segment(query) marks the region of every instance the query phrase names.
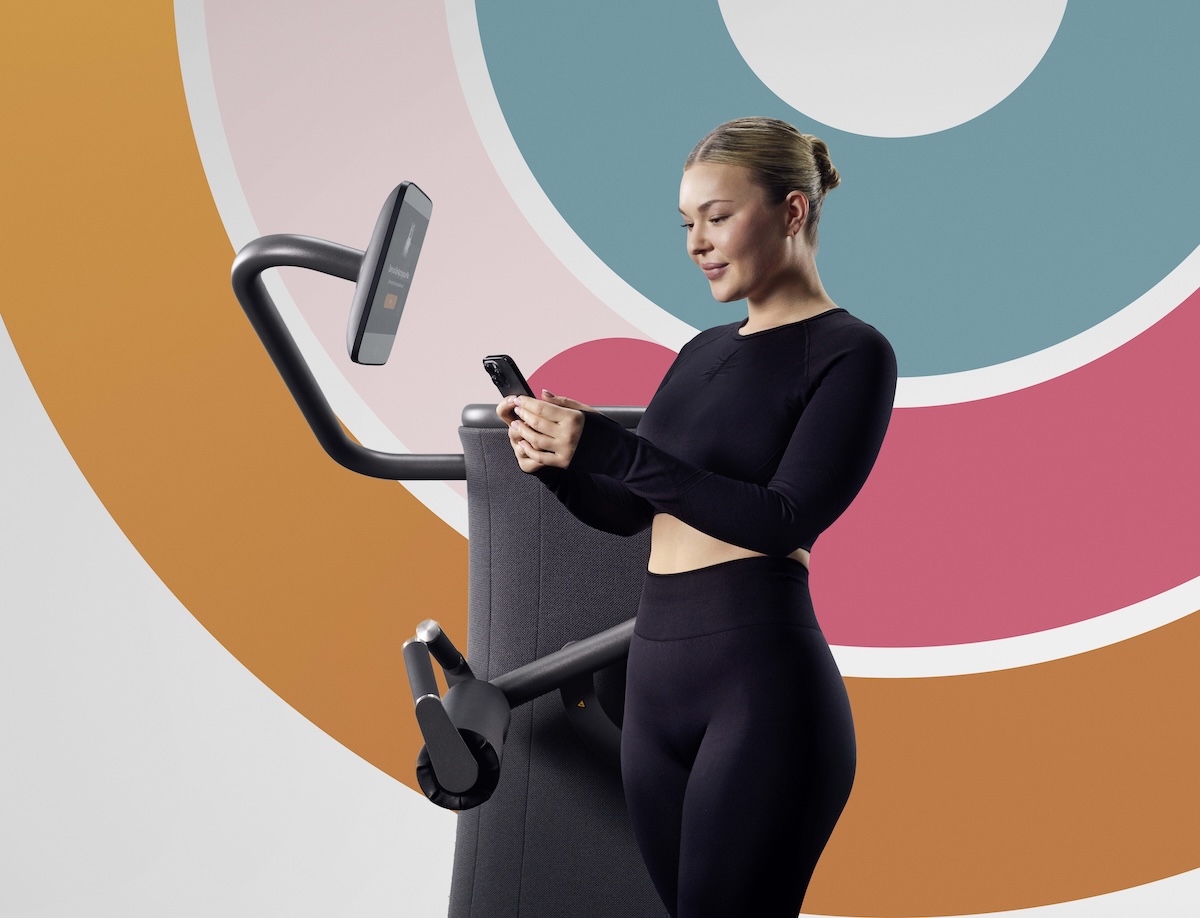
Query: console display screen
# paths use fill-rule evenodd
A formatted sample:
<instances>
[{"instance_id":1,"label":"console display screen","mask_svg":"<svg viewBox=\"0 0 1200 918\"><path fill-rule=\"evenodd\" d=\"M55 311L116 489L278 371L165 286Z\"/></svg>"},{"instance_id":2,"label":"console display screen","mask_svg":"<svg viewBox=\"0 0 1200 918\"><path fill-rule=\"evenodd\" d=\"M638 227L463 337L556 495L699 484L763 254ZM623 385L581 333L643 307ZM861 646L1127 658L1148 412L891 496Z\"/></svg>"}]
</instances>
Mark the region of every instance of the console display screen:
<instances>
[{"instance_id":1,"label":"console display screen","mask_svg":"<svg viewBox=\"0 0 1200 918\"><path fill-rule=\"evenodd\" d=\"M365 316L358 315L355 324L360 337L351 342L351 356L358 362L368 364L383 364L388 358L411 285L419 255L427 231L432 203L415 185L407 185L380 260L373 289L368 292L369 302L365 303Z\"/></svg>"}]
</instances>

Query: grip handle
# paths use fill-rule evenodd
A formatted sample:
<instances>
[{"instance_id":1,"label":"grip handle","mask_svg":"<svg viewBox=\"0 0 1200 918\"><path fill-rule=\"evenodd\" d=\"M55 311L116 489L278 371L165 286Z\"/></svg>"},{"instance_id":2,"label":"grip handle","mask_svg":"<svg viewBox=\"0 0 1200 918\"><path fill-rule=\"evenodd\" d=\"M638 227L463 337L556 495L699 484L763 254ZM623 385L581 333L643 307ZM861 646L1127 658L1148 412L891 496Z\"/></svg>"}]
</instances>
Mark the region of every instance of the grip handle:
<instances>
[{"instance_id":1,"label":"grip handle","mask_svg":"<svg viewBox=\"0 0 1200 918\"><path fill-rule=\"evenodd\" d=\"M415 705L415 714L425 743L433 773L439 786L451 794L462 794L474 787L479 777L479 766L474 755L452 720L437 692L437 686L428 649L420 640L411 639L403 646L403 654Z\"/></svg>"}]
</instances>

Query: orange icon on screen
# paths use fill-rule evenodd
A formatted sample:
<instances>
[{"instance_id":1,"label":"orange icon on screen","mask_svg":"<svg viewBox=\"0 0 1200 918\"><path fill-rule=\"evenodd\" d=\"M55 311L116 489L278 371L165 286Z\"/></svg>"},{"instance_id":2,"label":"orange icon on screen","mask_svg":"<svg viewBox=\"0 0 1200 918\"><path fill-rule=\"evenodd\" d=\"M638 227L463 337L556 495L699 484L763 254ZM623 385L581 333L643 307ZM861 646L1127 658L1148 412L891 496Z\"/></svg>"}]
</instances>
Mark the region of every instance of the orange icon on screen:
<instances>
[{"instance_id":1,"label":"orange icon on screen","mask_svg":"<svg viewBox=\"0 0 1200 918\"><path fill-rule=\"evenodd\" d=\"M385 309L394 309L397 307L398 299L398 295L389 293L385 295L384 303L383 304Z\"/></svg>"}]
</instances>

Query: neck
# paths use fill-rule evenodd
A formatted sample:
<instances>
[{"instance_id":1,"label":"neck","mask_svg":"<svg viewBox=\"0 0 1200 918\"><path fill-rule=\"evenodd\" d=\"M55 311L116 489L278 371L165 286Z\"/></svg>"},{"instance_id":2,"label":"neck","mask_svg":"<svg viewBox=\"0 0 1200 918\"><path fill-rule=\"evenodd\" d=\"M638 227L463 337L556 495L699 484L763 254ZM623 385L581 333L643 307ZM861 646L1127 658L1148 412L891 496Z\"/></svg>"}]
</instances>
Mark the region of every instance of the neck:
<instances>
[{"instance_id":1,"label":"neck","mask_svg":"<svg viewBox=\"0 0 1200 918\"><path fill-rule=\"evenodd\" d=\"M742 331L749 333L804 320L837 307L825 290L816 271L815 264L809 262L803 270L796 271L788 281L762 298L748 298L748 320Z\"/></svg>"}]
</instances>

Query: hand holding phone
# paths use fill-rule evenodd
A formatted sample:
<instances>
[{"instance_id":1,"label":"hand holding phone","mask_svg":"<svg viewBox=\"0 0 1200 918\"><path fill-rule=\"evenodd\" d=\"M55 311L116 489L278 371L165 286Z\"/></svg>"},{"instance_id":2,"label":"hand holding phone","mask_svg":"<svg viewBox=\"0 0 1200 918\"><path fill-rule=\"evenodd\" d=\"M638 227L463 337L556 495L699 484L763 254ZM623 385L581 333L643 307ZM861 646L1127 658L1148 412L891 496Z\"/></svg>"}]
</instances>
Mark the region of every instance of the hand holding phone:
<instances>
[{"instance_id":1,"label":"hand holding phone","mask_svg":"<svg viewBox=\"0 0 1200 918\"><path fill-rule=\"evenodd\" d=\"M497 408L497 414L508 427L508 436L519 466L526 473L534 472L543 467L543 463L535 457L529 445L517 431L514 423L517 418L516 409L507 401L511 397L524 395L532 398L536 398L523 374L509 355L500 354L487 356L483 361L483 366L503 398Z\"/></svg>"}]
</instances>

